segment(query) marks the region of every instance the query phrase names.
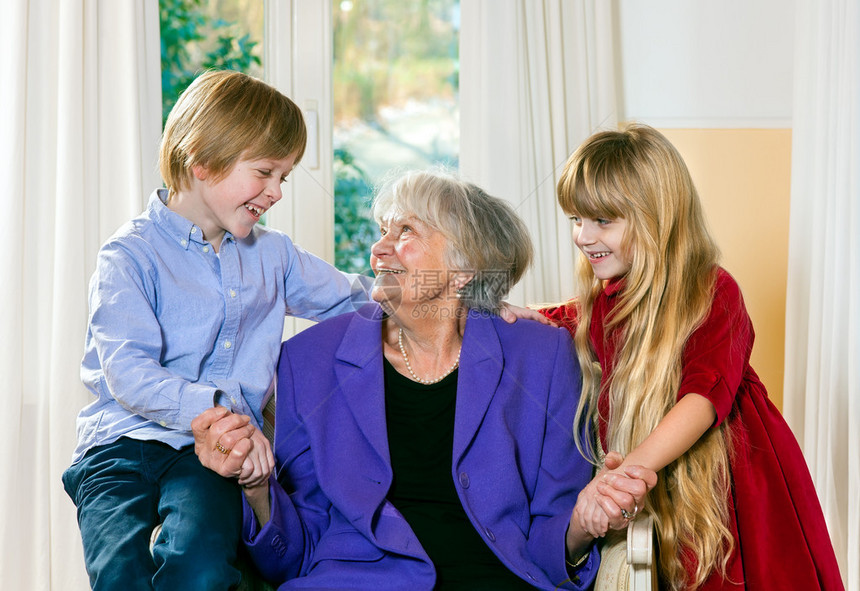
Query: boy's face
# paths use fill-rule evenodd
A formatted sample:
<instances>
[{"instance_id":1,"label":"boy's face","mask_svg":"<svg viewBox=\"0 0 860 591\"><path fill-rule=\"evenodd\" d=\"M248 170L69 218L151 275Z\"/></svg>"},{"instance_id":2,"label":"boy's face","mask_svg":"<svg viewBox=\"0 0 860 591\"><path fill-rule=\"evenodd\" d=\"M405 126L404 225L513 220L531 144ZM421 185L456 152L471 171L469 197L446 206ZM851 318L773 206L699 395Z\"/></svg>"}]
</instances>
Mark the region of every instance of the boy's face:
<instances>
[{"instance_id":1,"label":"boy's face","mask_svg":"<svg viewBox=\"0 0 860 591\"><path fill-rule=\"evenodd\" d=\"M262 215L282 198L281 185L290 173L295 163L295 155L282 159L262 159L248 160L241 157L227 175L217 179L204 167L193 167L194 180L193 187L178 211L201 228L205 237L217 250L225 232L230 232L237 240L247 237Z\"/></svg>"}]
</instances>

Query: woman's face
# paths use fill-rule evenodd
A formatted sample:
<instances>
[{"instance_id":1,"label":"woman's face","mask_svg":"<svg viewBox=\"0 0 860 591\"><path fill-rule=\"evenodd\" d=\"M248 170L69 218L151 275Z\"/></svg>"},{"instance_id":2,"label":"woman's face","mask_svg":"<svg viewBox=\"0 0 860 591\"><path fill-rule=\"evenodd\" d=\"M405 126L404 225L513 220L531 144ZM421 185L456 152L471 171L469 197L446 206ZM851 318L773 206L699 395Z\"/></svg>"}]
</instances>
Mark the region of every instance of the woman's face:
<instances>
[{"instance_id":1,"label":"woman's face","mask_svg":"<svg viewBox=\"0 0 860 591\"><path fill-rule=\"evenodd\" d=\"M443 260L447 241L440 232L411 215L394 214L385 216L380 226L381 237L371 248L370 263L376 277L371 293L372 299L384 305L388 312L392 313L402 306L408 306L414 311L432 313L443 305L452 303L448 299L455 300L454 275Z\"/></svg>"}]
</instances>

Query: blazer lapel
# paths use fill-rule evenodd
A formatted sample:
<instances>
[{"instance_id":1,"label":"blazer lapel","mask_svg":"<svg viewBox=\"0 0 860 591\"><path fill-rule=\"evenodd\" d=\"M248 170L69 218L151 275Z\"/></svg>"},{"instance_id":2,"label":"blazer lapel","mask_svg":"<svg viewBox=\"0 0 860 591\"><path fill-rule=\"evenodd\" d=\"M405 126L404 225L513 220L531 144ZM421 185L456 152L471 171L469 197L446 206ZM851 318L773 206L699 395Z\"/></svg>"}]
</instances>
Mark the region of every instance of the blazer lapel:
<instances>
[{"instance_id":1,"label":"blazer lapel","mask_svg":"<svg viewBox=\"0 0 860 591\"><path fill-rule=\"evenodd\" d=\"M491 318L477 313L470 313L465 329L458 377L453 456L455 465L465 452L477 432L501 379L504 362L500 341Z\"/></svg>"},{"instance_id":2,"label":"blazer lapel","mask_svg":"<svg viewBox=\"0 0 860 591\"><path fill-rule=\"evenodd\" d=\"M368 306L353 318L348 326L336 354L335 365L335 373L341 391L360 430L390 472L390 462L386 426L381 334L381 321L382 311L378 307Z\"/></svg>"},{"instance_id":3,"label":"blazer lapel","mask_svg":"<svg viewBox=\"0 0 860 591\"><path fill-rule=\"evenodd\" d=\"M351 454L354 460L347 469L348 477L357 482L345 483L346 486L357 486L355 511L345 516L353 522L354 526L382 548L426 560L426 555L406 521L385 498L393 481L387 435L381 337L381 309L370 306L363 309L351 320L335 356L335 372L340 390L361 433L375 452L378 462L368 462L369 454L357 446L364 446L359 439L352 440L345 452Z\"/></svg>"}]
</instances>

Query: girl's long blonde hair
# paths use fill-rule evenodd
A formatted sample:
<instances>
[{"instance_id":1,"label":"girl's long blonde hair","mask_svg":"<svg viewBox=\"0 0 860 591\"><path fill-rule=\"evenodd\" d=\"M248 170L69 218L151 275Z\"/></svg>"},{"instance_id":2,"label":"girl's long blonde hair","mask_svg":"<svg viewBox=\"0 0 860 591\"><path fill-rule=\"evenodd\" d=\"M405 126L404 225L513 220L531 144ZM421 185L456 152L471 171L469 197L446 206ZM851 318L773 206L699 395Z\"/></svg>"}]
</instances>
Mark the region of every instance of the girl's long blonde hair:
<instances>
[{"instance_id":1,"label":"girl's long blonde hair","mask_svg":"<svg viewBox=\"0 0 860 591\"><path fill-rule=\"evenodd\" d=\"M597 400L602 389L608 393L607 448L626 454L640 444L677 402L682 356L687 339L709 313L719 252L706 227L700 202L687 168L678 152L664 136L649 126L633 124L620 131L599 132L586 140L567 162L558 185L558 200L566 214L589 218L625 219L628 226L622 243L631 264L613 311L605 322L605 339L618 339L612 376L601 384L601 372L589 339L593 303L604 287L584 257L578 266L578 324L574 338L583 377L583 389L575 425L580 450L594 461L598 456L595 438L581 433L594 433L599 418ZM725 574L725 564L734 544L728 518L727 498L730 493L729 455L731 447L725 425L708 431L690 450L660 472L657 485L648 495L645 508L654 515L660 551L661 578L674 590L698 586L716 569ZM685 566L695 559L696 571L688 581Z\"/></svg>"}]
</instances>

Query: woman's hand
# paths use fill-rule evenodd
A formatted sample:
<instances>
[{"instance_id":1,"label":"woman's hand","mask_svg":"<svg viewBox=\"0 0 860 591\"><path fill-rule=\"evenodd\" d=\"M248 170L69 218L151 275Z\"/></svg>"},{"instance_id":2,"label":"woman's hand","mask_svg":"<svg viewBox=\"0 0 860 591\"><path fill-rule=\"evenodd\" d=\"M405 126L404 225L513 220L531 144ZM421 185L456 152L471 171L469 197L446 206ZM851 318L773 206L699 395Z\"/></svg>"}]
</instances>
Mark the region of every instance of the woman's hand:
<instances>
[{"instance_id":1,"label":"woman's hand","mask_svg":"<svg viewBox=\"0 0 860 591\"><path fill-rule=\"evenodd\" d=\"M645 494L656 485L657 477L655 472L640 466L630 466L620 469L623 457L616 452L611 452L606 456L605 466L581 492L572 513L569 532L584 532L593 538L602 537L611 529L619 530L627 527L629 520L643 507Z\"/></svg>"},{"instance_id":2,"label":"woman's hand","mask_svg":"<svg viewBox=\"0 0 860 591\"><path fill-rule=\"evenodd\" d=\"M268 523L270 513L268 490L268 478L274 467L274 459L268 439L250 421L250 417L231 413L228 409L221 407L213 407L205 411L193 420L191 425L195 440L195 452L203 465L225 477L237 479L260 524Z\"/></svg>"},{"instance_id":3,"label":"woman's hand","mask_svg":"<svg viewBox=\"0 0 860 591\"><path fill-rule=\"evenodd\" d=\"M227 478L239 478L246 474L248 479L253 477L253 467L243 472L243 466L255 445L251 438L257 430L250 422L250 417L244 415L234 414L224 407L213 407L203 412L191 422L191 426L195 441L195 452L204 466Z\"/></svg>"},{"instance_id":4,"label":"woman's hand","mask_svg":"<svg viewBox=\"0 0 860 591\"><path fill-rule=\"evenodd\" d=\"M252 442L253 446L244 461L238 483L244 487L256 487L266 483L274 468L275 463L269 440L265 436L258 428L254 427L254 430L250 438Z\"/></svg>"}]
</instances>

